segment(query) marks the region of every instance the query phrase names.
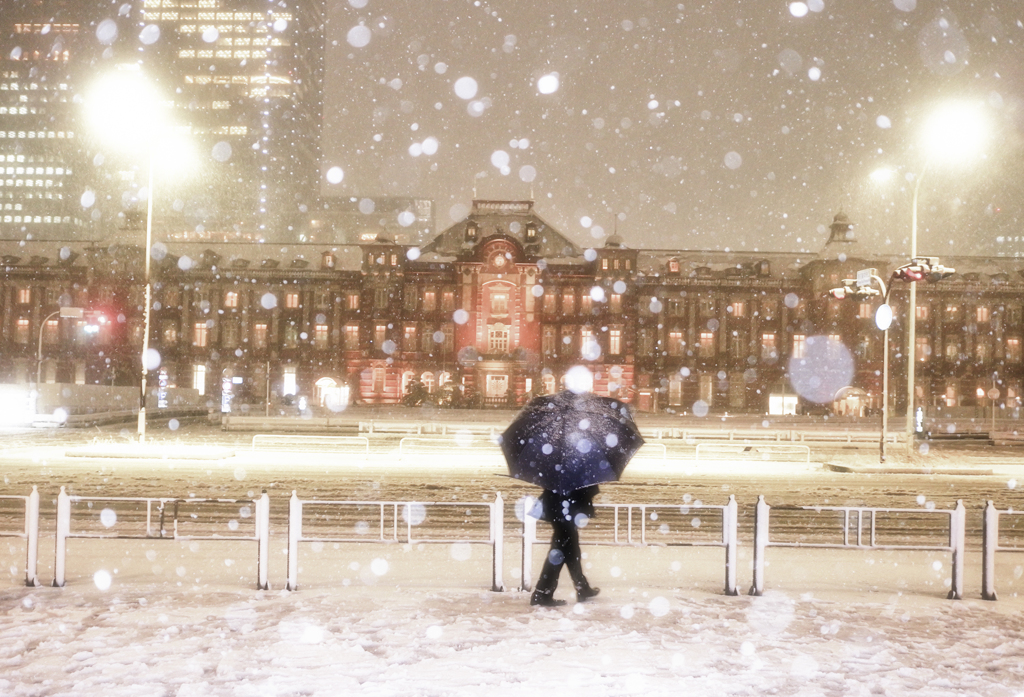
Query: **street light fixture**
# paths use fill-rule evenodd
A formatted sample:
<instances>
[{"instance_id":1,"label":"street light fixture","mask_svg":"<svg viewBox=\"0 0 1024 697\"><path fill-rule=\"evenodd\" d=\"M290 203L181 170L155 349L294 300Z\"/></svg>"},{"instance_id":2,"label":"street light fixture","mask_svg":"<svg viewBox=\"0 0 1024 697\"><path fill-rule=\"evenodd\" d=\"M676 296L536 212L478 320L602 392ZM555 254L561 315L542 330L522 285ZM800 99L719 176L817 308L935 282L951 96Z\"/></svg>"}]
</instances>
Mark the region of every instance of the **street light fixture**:
<instances>
[{"instance_id":1,"label":"street light fixture","mask_svg":"<svg viewBox=\"0 0 1024 697\"><path fill-rule=\"evenodd\" d=\"M953 102L944 105L935 111L926 122L922 135L922 141L926 154L926 159L914 182L912 207L911 244L911 258L917 260L918 201L921 184L932 162L958 163L975 156L983 147L987 134L987 127L979 106L971 103ZM906 430L908 458L913 455L915 440L915 379L916 317L916 281L911 279L908 304L908 349Z\"/></svg>"},{"instance_id":2,"label":"street light fixture","mask_svg":"<svg viewBox=\"0 0 1024 697\"><path fill-rule=\"evenodd\" d=\"M144 272L145 299L138 423L139 442L144 444L146 433L146 391L148 372L159 362L150 357L149 344L152 299L151 276L151 260L155 165L158 161L162 169L175 165L180 166L191 159L189 145L174 137L174 130L166 118L166 103L141 72L137 64L118 66L118 70L101 78L94 86L86 102L93 130L114 147L130 154L142 153L147 162L148 177L146 193L147 203Z\"/></svg>"}]
</instances>

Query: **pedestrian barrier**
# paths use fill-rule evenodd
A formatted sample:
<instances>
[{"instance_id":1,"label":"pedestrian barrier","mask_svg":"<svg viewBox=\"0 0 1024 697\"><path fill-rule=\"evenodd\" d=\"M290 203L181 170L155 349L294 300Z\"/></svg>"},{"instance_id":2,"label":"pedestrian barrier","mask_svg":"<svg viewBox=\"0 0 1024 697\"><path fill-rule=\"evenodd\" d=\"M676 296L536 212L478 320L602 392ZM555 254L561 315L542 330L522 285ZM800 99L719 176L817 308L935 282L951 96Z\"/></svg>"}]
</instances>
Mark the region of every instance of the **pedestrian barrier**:
<instances>
[{"instance_id":1,"label":"pedestrian barrier","mask_svg":"<svg viewBox=\"0 0 1024 697\"><path fill-rule=\"evenodd\" d=\"M22 529L18 531L0 529L0 537L16 537L26 540L26 571L25 582L27 586L39 586L38 573L39 511L39 495L36 486L32 486L32 493L27 496L0 496L0 506L10 502L16 505L19 501L24 509L24 524ZM7 519L8 516L4 515L0 519ZM16 514L9 517L14 518Z\"/></svg>"},{"instance_id":2,"label":"pedestrian barrier","mask_svg":"<svg viewBox=\"0 0 1024 697\"><path fill-rule=\"evenodd\" d=\"M679 505L661 504L616 504L612 503L594 504L597 511L608 510L613 513L610 532L598 530L596 534L588 533L584 545L609 546L721 547L725 549L725 595L738 595L736 576L736 558L738 545L737 528L737 505L734 496L730 495L727 505L707 505L700 502ZM522 535L521 590L531 591L532 576L532 546L542 542L537 539L535 510L539 504L535 498L527 496L524 500ZM716 541L706 527L699 535L699 539L681 539L671 536L673 523L677 532L689 528L689 538L704 526L699 516L689 517L705 511L717 513L721 521L721 539ZM601 516L596 516L585 525L599 527ZM657 531L649 531L649 523L657 523Z\"/></svg>"},{"instance_id":3,"label":"pedestrian barrier","mask_svg":"<svg viewBox=\"0 0 1024 697\"><path fill-rule=\"evenodd\" d=\"M876 431L842 430L820 430L814 429L802 430L769 428L757 429L724 429L704 428L646 427L641 429L641 434L645 437L657 439L681 439L689 443L707 440L717 441L762 442L815 442L857 444L878 444L881 435ZM886 442L898 443L903 441L904 435L894 431L886 433Z\"/></svg>"},{"instance_id":4,"label":"pedestrian barrier","mask_svg":"<svg viewBox=\"0 0 1024 697\"><path fill-rule=\"evenodd\" d=\"M265 491L259 499L224 499L121 497L89 497L68 495L62 485L57 500L54 588L65 586L66 542L68 538L89 539L124 539L189 541L200 540L253 541L258 542L258 590L269 590L268 575L269 547L269 498ZM254 529L252 535L238 534L224 534L214 531L226 528L233 533L240 526L236 517L252 517ZM84 504L89 515L75 517L81 528L72 531L72 508L74 504ZM179 523L185 515L189 526L207 534L180 534ZM224 505L254 504L255 516L248 507L225 514ZM204 509L205 519L200 523L198 509ZM133 530L124 531L129 525ZM99 510L96 504L105 506Z\"/></svg>"},{"instance_id":5,"label":"pedestrian barrier","mask_svg":"<svg viewBox=\"0 0 1024 697\"><path fill-rule=\"evenodd\" d=\"M369 421L358 423L358 433L384 434L449 435L463 433L477 435L487 435L493 438L501 433L506 427L479 423L450 423L438 421L427 421L423 422L413 421Z\"/></svg>"},{"instance_id":6,"label":"pedestrian barrier","mask_svg":"<svg viewBox=\"0 0 1024 697\"><path fill-rule=\"evenodd\" d=\"M667 449L665 445L661 443L657 443L645 442L637 452L635 457L639 459L652 459L656 457L647 452L651 449L660 449L661 453L661 459L663 460L667 459Z\"/></svg>"},{"instance_id":7,"label":"pedestrian barrier","mask_svg":"<svg viewBox=\"0 0 1024 697\"><path fill-rule=\"evenodd\" d=\"M708 460L751 460L782 462L810 462L810 446L798 444L756 443L727 443L704 442L696 444L695 461ZM800 454L800 460L793 459L794 454ZM712 457L716 454L722 454L727 457Z\"/></svg>"},{"instance_id":8,"label":"pedestrian barrier","mask_svg":"<svg viewBox=\"0 0 1024 697\"><path fill-rule=\"evenodd\" d=\"M333 452L337 452L339 448L356 444L362 445L365 450L365 454L369 454L369 438L362 436L317 436L295 435L255 434L252 439L251 450L286 450L290 451L299 450L311 450L320 451L329 449Z\"/></svg>"},{"instance_id":9,"label":"pedestrian barrier","mask_svg":"<svg viewBox=\"0 0 1024 697\"><path fill-rule=\"evenodd\" d=\"M1000 532L1000 520L1003 516L1016 518L1024 515L1024 511L1004 510L996 509L991 499L984 508L983 527L983 556L982 579L982 597L986 600L998 600L995 588L995 553L1000 552L1024 552L1024 548L1020 547L1001 546L999 542Z\"/></svg>"},{"instance_id":10,"label":"pedestrian barrier","mask_svg":"<svg viewBox=\"0 0 1024 697\"><path fill-rule=\"evenodd\" d=\"M408 436L401 438L399 442L399 459L410 449L407 445L420 444L422 450L428 450L432 452L443 452L450 453L452 448L465 449L484 449L497 451L497 445L493 440L476 438L469 434L464 437L458 435L451 437L430 437Z\"/></svg>"},{"instance_id":11,"label":"pedestrian barrier","mask_svg":"<svg viewBox=\"0 0 1024 697\"><path fill-rule=\"evenodd\" d=\"M753 585L749 594L758 596L763 595L765 556L767 547L849 549L868 550L944 551L952 553L952 567L950 599L961 599L963 594L963 570L965 546L966 511L961 500L954 509L918 509L851 507L793 506L777 507L776 511L798 515L781 534L791 537L805 537L807 530L813 530L816 536L820 535L823 527L830 523L841 522L841 542L806 542L799 539L784 541L771 539L769 524L771 507L759 496L755 514L755 527ZM884 533L929 540L934 534L934 527L930 524L931 518L948 517L948 544L880 544L878 540L881 526L879 516L894 518L885 520Z\"/></svg>"},{"instance_id":12,"label":"pedestrian barrier","mask_svg":"<svg viewBox=\"0 0 1024 697\"><path fill-rule=\"evenodd\" d=\"M299 542L403 544L484 544L492 547L492 591L504 591L502 563L504 534L504 502L499 492L492 503L360 501L301 500L293 490L289 505L287 589L293 591L298 589ZM445 535L443 526L461 520L464 525L472 515L472 510L485 509L488 514L488 533L486 538ZM312 523L316 528L334 530L347 525L356 532L355 536L322 535L316 536L308 534L309 527L304 525L304 514L310 507L324 510L323 516L314 516ZM428 518L428 510L437 508L437 524L424 525ZM417 535L422 529L430 531L421 537ZM376 523L371 526L369 517L376 517ZM336 508L333 521L329 511ZM438 533L442 536L434 537L429 534Z\"/></svg>"}]
</instances>

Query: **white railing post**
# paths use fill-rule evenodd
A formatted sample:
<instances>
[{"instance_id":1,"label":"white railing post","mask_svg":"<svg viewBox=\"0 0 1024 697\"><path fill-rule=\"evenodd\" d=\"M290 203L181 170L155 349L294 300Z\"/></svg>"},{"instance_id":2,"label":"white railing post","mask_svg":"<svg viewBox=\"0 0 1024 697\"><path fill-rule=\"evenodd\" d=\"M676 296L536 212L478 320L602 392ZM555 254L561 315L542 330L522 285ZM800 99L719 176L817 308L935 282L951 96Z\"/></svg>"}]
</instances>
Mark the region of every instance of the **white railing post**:
<instances>
[{"instance_id":1,"label":"white railing post","mask_svg":"<svg viewBox=\"0 0 1024 697\"><path fill-rule=\"evenodd\" d=\"M26 585L34 587L40 585L37 572L38 564L39 520L39 494L37 488L34 484L31 493L26 501L26 520L25 527L27 547L26 578Z\"/></svg>"},{"instance_id":2,"label":"white railing post","mask_svg":"<svg viewBox=\"0 0 1024 697\"><path fill-rule=\"evenodd\" d=\"M491 540L493 544L492 581L492 592L504 592L503 577L503 551L504 529L504 501L499 491L491 505Z\"/></svg>"},{"instance_id":3,"label":"white railing post","mask_svg":"<svg viewBox=\"0 0 1024 697\"><path fill-rule=\"evenodd\" d=\"M723 544L725 545L726 563L725 594L732 596L738 595L737 580L737 521L738 513L736 500L734 495L730 495L728 504L723 510Z\"/></svg>"},{"instance_id":4,"label":"white railing post","mask_svg":"<svg viewBox=\"0 0 1024 697\"><path fill-rule=\"evenodd\" d=\"M256 502L256 533L258 545L258 590L269 590L269 548L270 544L269 535L269 497L266 491L263 491L261 496Z\"/></svg>"},{"instance_id":5,"label":"white railing post","mask_svg":"<svg viewBox=\"0 0 1024 697\"><path fill-rule=\"evenodd\" d=\"M53 587L65 587L66 540L70 533L70 498L66 492L65 487L61 486L57 501L57 517L55 539L55 559Z\"/></svg>"},{"instance_id":6,"label":"white railing post","mask_svg":"<svg viewBox=\"0 0 1024 697\"><path fill-rule=\"evenodd\" d=\"M982 579L982 599L993 601L997 600L995 585L995 556L998 546L999 522L999 513L990 499L984 509L983 526L983 556Z\"/></svg>"},{"instance_id":7,"label":"white railing post","mask_svg":"<svg viewBox=\"0 0 1024 697\"><path fill-rule=\"evenodd\" d=\"M753 570L753 584L749 595L762 596L764 588L764 557L769 538L769 506L765 501L763 495L759 495L755 511L755 530Z\"/></svg>"},{"instance_id":8,"label":"white railing post","mask_svg":"<svg viewBox=\"0 0 1024 697\"><path fill-rule=\"evenodd\" d=\"M537 520L530 513L534 506L536 500L532 497L524 498L522 544L521 577L520 591L530 591L532 587L532 550L536 537Z\"/></svg>"},{"instance_id":9,"label":"white railing post","mask_svg":"<svg viewBox=\"0 0 1024 697\"><path fill-rule=\"evenodd\" d=\"M951 581L951 589L948 595L948 599L963 599L963 588L966 516L966 510L962 500L958 500L955 510L951 515L952 572Z\"/></svg>"},{"instance_id":10,"label":"white railing post","mask_svg":"<svg viewBox=\"0 0 1024 697\"><path fill-rule=\"evenodd\" d=\"M302 532L302 503L298 498L294 489L289 505L288 550L288 568L287 589L291 591L297 590L298 557L298 545Z\"/></svg>"}]
</instances>

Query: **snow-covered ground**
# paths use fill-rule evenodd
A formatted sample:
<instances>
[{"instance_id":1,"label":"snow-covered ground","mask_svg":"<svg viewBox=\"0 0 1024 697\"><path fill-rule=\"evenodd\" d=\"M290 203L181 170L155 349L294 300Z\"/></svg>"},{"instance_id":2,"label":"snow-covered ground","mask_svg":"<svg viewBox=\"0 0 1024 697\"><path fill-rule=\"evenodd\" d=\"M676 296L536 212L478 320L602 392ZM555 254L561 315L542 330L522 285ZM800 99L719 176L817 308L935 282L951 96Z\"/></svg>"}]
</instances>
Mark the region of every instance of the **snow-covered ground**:
<instances>
[{"instance_id":1,"label":"snow-covered ground","mask_svg":"<svg viewBox=\"0 0 1024 697\"><path fill-rule=\"evenodd\" d=\"M24 588L25 542L10 537L0 541L0 695L290 696L295 695L527 695L550 690L565 695L965 695L1024 696L1024 554L1000 554L997 561L998 602L980 600L980 556L973 545L966 557L966 600L948 601L949 553L770 549L764 597L723 596L724 556L721 549L585 547L588 576L604 590L593 602L550 609L529 607L529 595L518 590L516 522L508 520L503 593L490 591L490 551L481 546L303 543L297 592L284 591L285 530L275 522L271 540L271 591L255 591L256 550L253 542L138 540L70 540L66 588ZM53 578L52 502L54 483L76 484L84 490L150 487L181 495L204 487L259 488L273 469L324 471L315 456L296 463L274 456L193 463L185 469L176 461L134 462L69 458L41 449L33 457L4 463L5 493L25 493L28 482L43 485L45 520L39 571L44 584ZM988 477L917 479L898 487L892 479L849 479L850 486L873 482L911 500L923 484L959 497L965 481L984 481L1012 493L1024 467L998 461ZM637 460L629 476L668 482L685 494L706 465ZM781 483L798 488L808 503L824 499L814 483L820 477L835 497L838 479L799 465L771 465ZM417 465L392 460L386 474L371 476L385 498L401 487L402 471ZM738 558L740 589L751 585L750 540L743 539ZM717 463L714 469L739 481L765 468ZM372 463L353 463L349 478L335 474L332 486L367 479ZM474 457L474 466L489 487L495 465ZM609 497L625 498L633 489L609 487ZM535 548L534 571L546 550ZM567 578L557 595L569 598ZM466 477L445 484L465 486Z\"/></svg>"},{"instance_id":2,"label":"snow-covered ground","mask_svg":"<svg viewBox=\"0 0 1024 697\"><path fill-rule=\"evenodd\" d=\"M551 690L563 695L959 695L1014 696L1024 694L1024 599L1015 595L1021 569L1013 554L1000 563L1000 601L980 601L976 573L968 576L969 599L947 601L948 557L939 553L772 552L766 593L763 597L721 595L722 550L588 548L588 575L604 592L590 603L549 609L529 607L528 594L514 589L516 568L505 573L506 593L489 591L489 553L444 546L305 546L299 591L256 591L253 543L72 541L66 588L20 588L12 575L0 591L0 695L162 695L182 697L216 695L529 695ZM16 564L23 542L4 542L3 563ZM740 557L741 584L749 585L749 557ZM567 578L557 594L568 598Z\"/></svg>"}]
</instances>

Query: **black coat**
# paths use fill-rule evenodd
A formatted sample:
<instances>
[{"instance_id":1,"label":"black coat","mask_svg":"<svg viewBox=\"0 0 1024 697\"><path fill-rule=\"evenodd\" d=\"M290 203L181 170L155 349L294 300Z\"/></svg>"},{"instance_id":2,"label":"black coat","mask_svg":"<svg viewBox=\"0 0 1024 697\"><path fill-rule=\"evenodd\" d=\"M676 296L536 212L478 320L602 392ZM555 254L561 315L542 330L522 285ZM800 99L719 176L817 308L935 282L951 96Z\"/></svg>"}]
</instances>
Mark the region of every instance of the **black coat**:
<instances>
[{"instance_id":1,"label":"black coat","mask_svg":"<svg viewBox=\"0 0 1024 697\"><path fill-rule=\"evenodd\" d=\"M549 490L544 490L539 500L541 507L541 520L550 521L557 519L575 521L577 514L582 514L590 518L595 515L593 499L599 492L598 485L594 485L573 491L568 494L558 494Z\"/></svg>"}]
</instances>

